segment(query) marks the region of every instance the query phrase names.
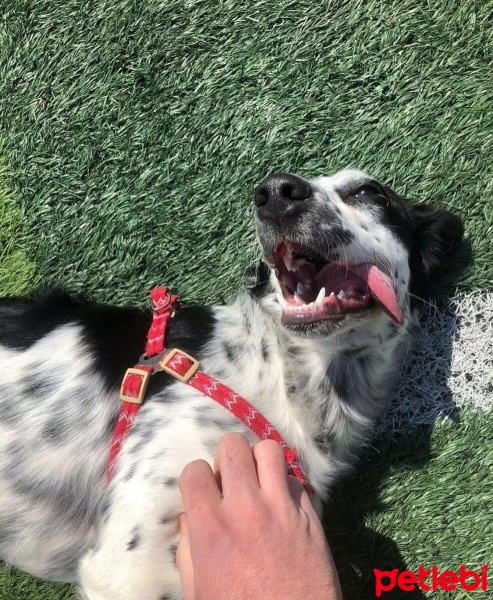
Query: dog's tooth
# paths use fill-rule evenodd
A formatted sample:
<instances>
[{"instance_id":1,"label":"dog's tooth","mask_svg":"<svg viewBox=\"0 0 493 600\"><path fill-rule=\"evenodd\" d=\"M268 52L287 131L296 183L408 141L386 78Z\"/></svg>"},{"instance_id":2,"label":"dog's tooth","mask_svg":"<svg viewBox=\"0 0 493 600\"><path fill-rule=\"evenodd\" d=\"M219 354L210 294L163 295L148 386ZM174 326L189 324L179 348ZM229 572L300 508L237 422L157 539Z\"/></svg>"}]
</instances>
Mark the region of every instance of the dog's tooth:
<instances>
[{"instance_id":1,"label":"dog's tooth","mask_svg":"<svg viewBox=\"0 0 493 600\"><path fill-rule=\"evenodd\" d=\"M341 289L337 296L340 300L346 296L345 292Z\"/></svg>"},{"instance_id":2,"label":"dog's tooth","mask_svg":"<svg viewBox=\"0 0 493 600\"><path fill-rule=\"evenodd\" d=\"M333 293L332 291L329 297L334 297L335 295L334 291Z\"/></svg>"},{"instance_id":3,"label":"dog's tooth","mask_svg":"<svg viewBox=\"0 0 493 600\"><path fill-rule=\"evenodd\" d=\"M304 305L305 303L301 296L296 292L295 292L293 296L297 306Z\"/></svg>"},{"instance_id":4,"label":"dog's tooth","mask_svg":"<svg viewBox=\"0 0 493 600\"><path fill-rule=\"evenodd\" d=\"M325 287L322 287L319 292L317 297L315 301L315 304L320 307L323 307L325 298Z\"/></svg>"}]
</instances>

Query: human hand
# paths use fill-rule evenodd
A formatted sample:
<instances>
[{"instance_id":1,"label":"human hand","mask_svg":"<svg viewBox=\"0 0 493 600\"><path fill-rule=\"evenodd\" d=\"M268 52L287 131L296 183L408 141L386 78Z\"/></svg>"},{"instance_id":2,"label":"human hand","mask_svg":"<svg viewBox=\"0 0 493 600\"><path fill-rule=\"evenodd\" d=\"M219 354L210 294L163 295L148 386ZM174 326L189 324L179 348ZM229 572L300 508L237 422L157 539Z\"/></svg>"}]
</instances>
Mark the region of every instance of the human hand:
<instances>
[{"instance_id":1,"label":"human hand","mask_svg":"<svg viewBox=\"0 0 493 600\"><path fill-rule=\"evenodd\" d=\"M262 441L251 448L246 438L239 434L227 434L221 439L216 453L215 474L205 461L199 460L187 465L178 481L186 510L180 519L181 539L177 554L177 564L181 577L185 600L342 600L339 582L322 526L301 483L294 477L288 476L284 455L278 443L271 440Z\"/></svg>"}]
</instances>

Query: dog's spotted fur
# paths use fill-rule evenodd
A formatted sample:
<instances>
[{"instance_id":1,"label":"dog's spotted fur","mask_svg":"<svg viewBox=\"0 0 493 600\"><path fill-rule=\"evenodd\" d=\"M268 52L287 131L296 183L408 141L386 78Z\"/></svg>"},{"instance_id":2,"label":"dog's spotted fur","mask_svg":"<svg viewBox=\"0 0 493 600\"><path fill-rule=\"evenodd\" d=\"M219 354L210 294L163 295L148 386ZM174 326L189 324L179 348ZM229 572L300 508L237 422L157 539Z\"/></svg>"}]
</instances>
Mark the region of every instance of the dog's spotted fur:
<instances>
[{"instance_id":1,"label":"dog's spotted fur","mask_svg":"<svg viewBox=\"0 0 493 600\"><path fill-rule=\"evenodd\" d=\"M255 444L256 437L227 411L193 389L162 374L153 377L144 404L121 452L111 484L106 488L104 476L109 444L119 407L118 388L125 369L135 363L143 347L151 315L136 309L103 307L54 295L40 299L6 299L0 302L0 557L20 568L46 579L80 583L83 596L91 600L152 600L181 598L175 559L178 537L177 522L182 506L177 480L185 464L199 457L211 462L219 439L226 432L241 431ZM293 216L265 219L258 209L258 236L266 257L282 238L311 247L324 256L351 264L370 262L385 270L393 278L405 323L397 325L378 307L348 316L341 321L291 326L280 325L280 291L276 276L263 263L251 272L246 291L232 306L184 308L169 325L168 347L176 346L199 358L203 369L251 401L299 452L301 463L313 487L322 498L373 431L377 417L385 407L388 390L400 368L402 353L408 346L414 302L461 240L461 222L450 213L409 204L359 171L345 171L310 181L311 196Z\"/></svg>"}]
</instances>

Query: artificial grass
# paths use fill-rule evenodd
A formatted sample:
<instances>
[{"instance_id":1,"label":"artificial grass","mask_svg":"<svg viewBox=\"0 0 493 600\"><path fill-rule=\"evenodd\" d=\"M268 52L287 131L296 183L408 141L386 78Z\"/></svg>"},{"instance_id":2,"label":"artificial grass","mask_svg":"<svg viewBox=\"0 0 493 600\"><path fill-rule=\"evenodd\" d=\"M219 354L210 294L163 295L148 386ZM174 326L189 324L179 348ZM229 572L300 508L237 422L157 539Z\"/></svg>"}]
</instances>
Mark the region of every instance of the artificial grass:
<instances>
[{"instance_id":1,"label":"artificial grass","mask_svg":"<svg viewBox=\"0 0 493 600\"><path fill-rule=\"evenodd\" d=\"M493 1L430 2L358 0L317 3L306 0L255 0L250 2L189 0L119 0L13 0L3 5L0 26L0 136L11 179L4 168L0 174L0 293L21 294L37 280L58 283L103 301L145 303L148 287L167 282L189 302L208 302L231 299L239 288L244 269L256 258L251 208L253 185L270 171L285 170L311 176L349 166L364 168L414 200L442 203L465 217L467 240L453 273L460 292L493 287L493 126L491 66L493 55ZM374 444L378 451L368 455L358 476L342 487L326 521L348 599L372 599L369 567L402 564L409 568L434 562L444 567L475 563L493 543L491 524L491 436L493 416L463 411L462 423L417 431ZM70 587L40 582L6 567L0 576L0 599L65 600L74 596ZM411 592L386 597L413 598Z\"/></svg>"},{"instance_id":2,"label":"artificial grass","mask_svg":"<svg viewBox=\"0 0 493 600\"><path fill-rule=\"evenodd\" d=\"M430 567L437 564L441 572L448 569L458 572L460 564L479 572L480 564L493 564L492 476L493 468L493 411L486 412L462 411L459 422L448 421L434 428L428 426L411 429L403 434L377 440L360 463L358 472L338 489L331 505L326 508L324 523L342 581L344 597L353 600L366 600L375 597L374 568L385 570L395 568L417 572L419 565ZM459 588L456 592L437 591L426 594L420 591L406 592L396 589L381 596L386 600L417 600L427 597L439 600L454 598L464 599L470 597ZM493 573L489 572L489 593L476 592L473 597L490 597L493 589Z\"/></svg>"},{"instance_id":3,"label":"artificial grass","mask_svg":"<svg viewBox=\"0 0 493 600\"><path fill-rule=\"evenodd\" d=\"M36 285L35 264L27 257L25 233L22 216L9 185L9 173L7 168L0 157L0 295L19 295L28 291Z\"/></svg>"},{"instance_id":4,"label":"artificial grass","mask_svg":"<svg viewBox=\"0 0 493 600\"><path fill-rule=\"evenodd\" d=\"M44 281L56 281L104 300L144 302L147 287L164 280L180 290L186 299L198 302L230 298L238 288L244 270L254 257L251 199L253 185L271 170L282 169L309 175L331 172L347 165L363 167L418 201L439 201L465 215L475 264L459 284L461 290L492 286L493 218L491 166L493 162L493 123L491 74L493 2L468 0L458 3L439 0L416 5L415 1L333 1L325 3L257 0L251 2L149 1L14 0L5 6L0 32L0 76L1 126L30 237L30 253Z\"/></svg>"}]
</instances>

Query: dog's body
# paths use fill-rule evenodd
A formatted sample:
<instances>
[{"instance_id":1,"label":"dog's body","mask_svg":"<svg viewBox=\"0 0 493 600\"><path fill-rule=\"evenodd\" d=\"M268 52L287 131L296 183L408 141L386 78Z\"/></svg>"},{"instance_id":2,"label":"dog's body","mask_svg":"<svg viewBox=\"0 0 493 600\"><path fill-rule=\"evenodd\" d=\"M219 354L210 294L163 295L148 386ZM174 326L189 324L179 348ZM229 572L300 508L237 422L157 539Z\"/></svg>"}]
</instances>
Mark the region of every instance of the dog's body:
<instances>
[{"instance_id":1,"label":"dog's body","mask_svg":"<svg viewBox=\"0 0 493 600\"><path fill-rule=\"evenodd\" d=\"M153 376L143 405L123 447L110 486L105 483L109 446L119 408L118 389L125 370L139 360L152 315L137 309L116 308L76 302L59 295L40 300L3 300L0 306L0 557L42 578L80 583L84 596L91 600L156 600L182 597L174 558L178 540L177 518L182 509L177 480L185 464L200 457L211 463L220 437L227 431L241 431L255 444L256 436L224 408L188 386L162 373ZM366 439L370 438L408 346L413 313L412 294L419 294L461 240L461 222L448 213L410 205L360 171L343 171L332 177L308 181L280 173L261 182L256 191L258 235L268 266L260 266L247 281L247 293L232 306L183 308L168 324L167 347L177 347L201 360L201 368L249 400L299 453L300 463L313 487L322 499L335 478L348 467ZM329 294L331 285L341 285L342 294ZM389 281L394 291L384 290Z\"/></svg>"}]
</instances>

